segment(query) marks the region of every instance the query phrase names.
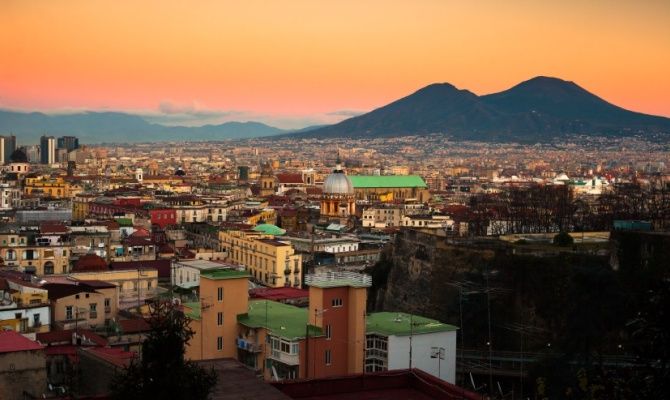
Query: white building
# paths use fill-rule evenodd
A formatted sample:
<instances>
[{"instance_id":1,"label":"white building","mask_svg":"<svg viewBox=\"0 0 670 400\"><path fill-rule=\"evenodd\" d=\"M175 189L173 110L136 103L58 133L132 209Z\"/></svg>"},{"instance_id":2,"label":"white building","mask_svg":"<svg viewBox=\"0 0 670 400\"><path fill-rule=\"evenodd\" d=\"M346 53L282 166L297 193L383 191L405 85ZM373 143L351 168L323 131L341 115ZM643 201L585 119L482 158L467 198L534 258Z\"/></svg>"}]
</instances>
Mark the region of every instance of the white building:
<instances>
[{"instance_id":1,"label":"white building","mask_svg":"<svg viewBox=\"0 0 670 400\"><path fill-rule=\"evenodd\" d=\"M366 372L370 372L414 368L420 369L434 376L451 383L455 383L456 367L456 359L457 327L424 317L402 313L382 312L369 314L366 318L366 355L365 366Z\"/></svg>"},{"instance_id":2,"label":"white building","mask_svg":"<svg viewBox=\"0 0 670 400\"><path fill-rule=\"evenodd\" d=\"M236 268L236 266L220 262L216 262L205 260L191 260L187 261L173 261L171 264L171 282L173 286L178 286L182 288L191 288L199 286L200 282L200 275L202 271L225 268Z\"/></svg>"}]
</instances>

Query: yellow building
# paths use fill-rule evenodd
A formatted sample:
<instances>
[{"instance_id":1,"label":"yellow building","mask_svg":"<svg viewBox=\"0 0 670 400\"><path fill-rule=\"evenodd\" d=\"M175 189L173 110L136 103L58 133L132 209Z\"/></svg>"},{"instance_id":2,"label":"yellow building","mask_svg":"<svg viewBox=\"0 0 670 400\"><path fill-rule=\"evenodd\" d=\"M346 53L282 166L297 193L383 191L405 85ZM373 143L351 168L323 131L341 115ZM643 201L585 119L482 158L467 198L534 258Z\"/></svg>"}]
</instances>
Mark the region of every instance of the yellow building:
<instances>
[{"instance_id":1,"label":"yellow building","mask_svg":"<svg viewBox=\"0 0 670 400\"><path fill-rule=\"evenodd\" d=\"M74 196L72 203L72 211L73 209L72 220L75 221L82 221L88 217L89 211L89 204L95 200L97 196L90 194L83 194L81 193Z\"/></svg>"},{"instance_id":2,"label":"yellow building","mask_svg":"<svg viewBox=\"0 0 670 400\"><path fill-rule=\"evenodd\" d=\"M202 360L224 358L237 358L237 350L236 341L238 329L237 316L246 313L248 309L248 272L231 269L217 269L200 272L200 303L186 303L183 310L191 319L190 327L195 332L186 349L186 358L193 360Z\"/></svg>"},{"instance_id":3,"label":"yellow building","mask_svg":"<svg viewBox=\"0 0 670 400\"><path fill-rule=\"evenodd\" d=\"M48 290L51 310L52 325L61 329L66 329L83 328L103 326L105 323L105 295L86 285L78 285L67 283L44 284L43 288Z\"/></svg>"},{"instance_id":4,"label":"yellow building","mask_svg":"<svg viewBox=\"0 0 670 400\"><path fill-rule=\"evenodd\" d=\"M71 198L77 193L81 191L80 187L67 182L61 177L52 178L43 176L38 177L25 178L24 188L24 192L29 195L34 195L43 194L43 195L55 198Z\"/></svg>"},{"instance_id":5,"label":"yellow building","mask_svg":"<svg viewBox=\"0 0 670 400\"><path fill-rule=\"evenodd\" d=\"M143 268L139 268L71 273L68 277L83 281L101 281L108 282L115 285L118 289L118 308L125 309L135 307L144 303L145 300L156 296L158 289L158 271L153 268Z\"/></svg>"},{"instance_id":6,"label":"yellow building","mask_svg":"<svg viewBox=\"0 0 670 400\"><path fill-rule=\"evenodd\" d=\"M284 287L288 286L301 287L302 283L302 256L296 253L292 245L278 240L272 235L254 231L225 230L219 232L219 241L229 260L234 263L244 265L254 280L270 287Z\"/></svg>"},{"instance_id":7,"label":"yellow building","mask_svg":"<svg viewBox=\"0 0 670 400\"><path fill-rule=\"evenodd\" d=\"M35 243L29 244L29 237L16 233L7 233L5 234L0 234L0 255L7 266L19 267L21 271L32 273L40 276L54 274L62 274L68 272L69 258L71 254L71 246L67 244L54 245L50 242L44 242L42 246Z\"/></svg>"}]
</instances>

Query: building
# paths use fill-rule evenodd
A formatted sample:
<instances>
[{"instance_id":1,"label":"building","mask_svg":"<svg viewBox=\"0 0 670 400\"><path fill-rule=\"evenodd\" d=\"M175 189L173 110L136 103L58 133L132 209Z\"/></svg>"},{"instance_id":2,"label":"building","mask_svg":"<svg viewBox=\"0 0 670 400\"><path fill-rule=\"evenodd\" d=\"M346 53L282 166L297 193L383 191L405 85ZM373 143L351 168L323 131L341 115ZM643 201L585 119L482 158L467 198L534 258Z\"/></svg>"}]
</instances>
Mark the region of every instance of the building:
<instances>
[{"instance_id":1,"label":"building","mask_svg":"<svg viewBox=\"0 0 670 400\"><path fill-rule=\"evenodd\" d=\"M356 200L371 202L387 202L413 200L423 203L429 201L430 195L426 183L419 175L389 175L385 176L367 175L351 175L349 178L353 186Z\"/></svg>"},{"instance_id":2,"label":"building","mask_svg":"<svg viewBox=\"0 0 670 400\"><path fill-rule=\"evenodd\" d=\"M106 299L104 295L88 285L84 285L64 283L49 283L42 286L48 291L50 303L52 320L52 326L62 329L91 328L102 326L105 324L105 314L104 310Z\"/></svg>"},{"instance_id":3,"label":"building","mask_svg":"<svg viewBox=\"0 0 670 400\"><path fill-rule=\"evenodd\" d=\"M371 372L417 368L444 381L455 383L456 360L456 343L457 327L424 317L402 313L383 312L368 314L366 321L366 355L365 366L366 372Z\"/></svg>"},{"instance_id":4,"label":"building","mask_svg":"<svg viewBox=\"0 0 670 400\"><path fill-rule=\"evenodd\" d=\"M355 193L353 184L342 168L341 162L338 155L336 166L332 173L328 176L324 182L321 198L321 216L326 218L331 217L336 217L344 219L355 214Z\"/></svg>"},{"instance_id":5,"label":"building","mask_svg":"<svg viewBox=\"0 0 670 400\"><path fill-rule=\"evenodd\" d=\"M112 263L112 269L70 273L68 277L81 281L102 281L115 285L118 289L118 306L121 310L139 306L144 304L145 300L155 297L158 293L158 271L154 268L142 266L142 262L130 262L126 263ZM103 300L103 307L106 305Z\"/></svg>"},{"instance_id":6,"label":"building","mask_svg":"<svg viewBox=\"0 0 670 400\"><path fill-rule=\"evenodd\" d=\"M221 269L225 267L231 269L236 266L204 260L174 260L171 264L171 282L172 286L178 286L182 288L192 288L200 286L200 276L202 272L210 270Z\"/></svg>"},{"instance_id":7,"label":"building","mask_svg":"<svg viewBox=\"0 0 670 400\"><path fill-rule=\"evenodd\" d=\"M0 183L0 210L10 210L16 207L22 196L22 192L20 188L10 184L6 183Z\"/></svg>"},{"instance_id":8,"label":"building","mask_svg":"<svg viewBox=\"0 0 670 400\"><path fill-rule=\"evenodd\" d=\"M47 393L47 381L46 358L42 346L38 343L29 339L14 331L0 331L0 399L7 400L23 400L27 398L43 398Z\"/></svg>"},{"instance_id":9,"label":"building","mask_svg":"<svg viewBox=\"0 0 670 400\"><path fill-rule=\"evenodd\" d=\"M52 136L42 136L40 139L40 148L39 146L40 154L40 164L54 164L56 161L56 139Z\"/></svg>"},{"instance_id":10,"label":"building","mask_svg":"<svg viewBox=\"0 0 670 400\"><path fill-rule=\"evenodd\" d=\"M63 136L58 138L57 144L57 148L60 149L64 149L68 152L79 148L79 140L77 137L71 136Z\"/></svg>"},{"instance_id":11,"label":"building","mask_svg":"<svg viewBox=\"0 0 670 400\"><path fill-rule=\"evenodd\" d=\"M200 303L184 303L184 311L192 320L190 326L194 333L186 350L186 358L194 360L207 360L223 358L237 358L236 340L238 331L237 324L237 317L248 312L248 280L249 276L247 272L232 269L202 270L200 282Z\"/></svg>"},{"instance_id":12,"label":"building","mask_svg":"<svg viewBox=\"0 0 670 400\"><path fill-rule=\"evenodd\" d=\"M48 238L49 235L35 235L22 232L8 231L0 233L0 255L4 260L6 266L16 267L22 272L26 272L40 276L45 275L68 273L69 258L71 251L71 246L67 241L63 242L54 242Z\"/></svg>"},{"instance_id":13,"label":"building","mask_svg":"<svg viewBox=\"0 0 670 400\"><path fill-rule=\"evenodd\" d=\"M6 164L10 162L12 154L16 151L16 138L13 134L8 136L0 136L0 165Z\"/></svg>"},{"instance_id":14,"label":"building","mask_svg":"<svg viewBox=\"0 0 670 400\"><path fill-rule=\"evenodd\" d=\"M287 286L302 287L302 256L297 254L291 243L277 240L274 236L251 230L247 231L239 230L221 230L219 234L219 239L222 249L227 255L227 259L234 264L244 265L255 281L269 287L282 287Z\"/></svg>"},{"instance_id":15,"label":"building","mask_svg":"<svg viewBox=\"0 0 670 400\"><path fill-rule=\"evenodd\" d=\"M47 290L43 289L29 281L24 281L20 279L6 278L0 277L0 330L12 330L24 334L50 331L50 312L48 294Z\"/></svg>"}]
</instances>

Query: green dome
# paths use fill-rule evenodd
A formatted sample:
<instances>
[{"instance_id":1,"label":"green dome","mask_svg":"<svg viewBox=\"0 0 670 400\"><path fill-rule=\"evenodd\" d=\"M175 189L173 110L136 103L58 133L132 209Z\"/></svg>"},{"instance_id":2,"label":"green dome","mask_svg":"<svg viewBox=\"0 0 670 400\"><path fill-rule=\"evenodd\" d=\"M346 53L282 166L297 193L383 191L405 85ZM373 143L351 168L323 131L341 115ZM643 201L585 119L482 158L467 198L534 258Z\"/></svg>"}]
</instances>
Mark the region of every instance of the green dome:
<instances>
[{"instance_id":1,"label":"green dome","mask_svg":"<svg viewBox=\"0 0 670 400\"><path fill-rule=\"evenodd\" d=\"M261 232L265 234L271 235L278 236L284 235L286 231L273 224L267 224L263 223L258 225L253 228L254 231Z\"/></svg>"}]
</instances>

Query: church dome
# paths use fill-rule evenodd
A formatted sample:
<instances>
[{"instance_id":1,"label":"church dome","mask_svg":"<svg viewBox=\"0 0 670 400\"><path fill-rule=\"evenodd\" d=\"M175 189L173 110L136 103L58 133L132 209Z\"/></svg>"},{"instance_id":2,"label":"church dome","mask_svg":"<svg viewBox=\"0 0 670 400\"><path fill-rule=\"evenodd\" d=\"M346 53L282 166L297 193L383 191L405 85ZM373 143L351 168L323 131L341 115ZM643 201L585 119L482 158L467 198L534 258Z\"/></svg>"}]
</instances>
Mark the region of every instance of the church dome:
<instances>
[{"instance_id":1,"label":"church dome","mask_svg":"<svg viewBox=\"0 0 670 400\"><path fill-rule=\"evenodd\" d=\"M335 169L326 179L324 183L323 190L324 194L354 195L354 188L352 183L348 176L344 172L339 161L339 155L338 157L338 162Z\"/></svg>"},{"instance_id":2,"label":"church dome","mask_svg":"<svg viewBox=\"0 0 670 400\"><path fill-rule=\"evenodd\" d=\"M28 159L26 153L21 149L16 149L10 156L10 161L14 163L27 163Z\"/></svg>"}]
</instances>

